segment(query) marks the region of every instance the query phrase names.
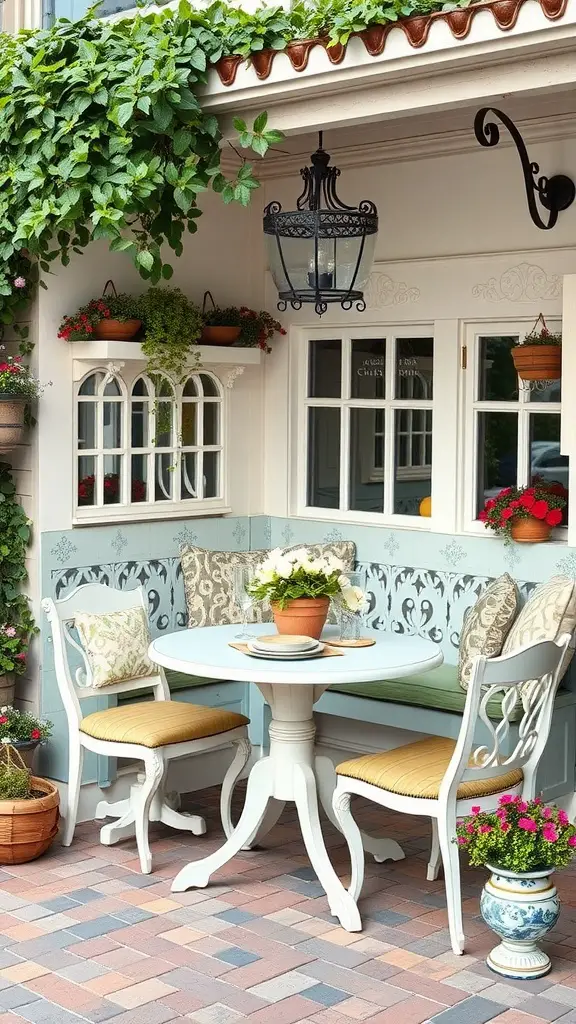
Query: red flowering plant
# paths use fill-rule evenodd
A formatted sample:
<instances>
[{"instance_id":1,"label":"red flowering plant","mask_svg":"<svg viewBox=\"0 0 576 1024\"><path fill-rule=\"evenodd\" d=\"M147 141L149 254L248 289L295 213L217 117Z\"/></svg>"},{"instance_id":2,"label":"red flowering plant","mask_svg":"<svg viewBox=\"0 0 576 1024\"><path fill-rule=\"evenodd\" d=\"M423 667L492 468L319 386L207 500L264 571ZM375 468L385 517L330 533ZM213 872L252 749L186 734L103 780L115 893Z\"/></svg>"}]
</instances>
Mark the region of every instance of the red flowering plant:
<instances>
[{"instance_id":1,"label":"red flowering plant","mask_svg":"<svg viewBox=\"0 0 576 1024\"><path fill-rule=\"evenodd\" d=\"M87 304L83 306L72 316L65 315L60 325L58 337L68 341L88 340L93 336L96 325L103 320L113 319L122 322L141 319L141 308L140 299L124 293L103 296L97 299L93 299Z\"/></svg>"},{"instance_id":2,"label":"red flowering plant","mask_svg":"<svg viewBox=\"0 0 576 1024\"><path fill-rule=\"evenodd\" d=\"M0 357L0 395L21 398L30 401L37 398L42 394L44 387L37 378L32 375L28 367L23 364L20 356L9 356L4 359Z\"/></svg>"},{"instance_id":3,"label":"red flowering plant","mask_svg":"<svg viewBox=\"0 0 576 1024\"><path fill-rule=\"evenodd\" d=\"M80 480L78 484L78 504L86 506L95 504L95 475L88 475ZM120 480L119 473L105 474L103 485L104 504L117 503L119 494ZM146 500L146 484L141 480L134 478L131 483L131 502L140 502Z\"/></svg>"},{"instance_id":4,"label":"red flowering plant","mask_svg":"<svg viewBox=\"0 0 576 1024\"><path fill-rule=\"evenodd\" d=\"M30 638L30 626L28 621L26 624L19 627L15 625L8 624L0 626L0 674L21 674L25 671L27 655Z\"/></svg>"},{"instance_id":5,"label":"red flowering plant","mask_svg":"<svg viewBox=\"0 0 576 1024\"><path fill-rule=\"evenodd\" d=\"M508 487L500 491L495 497L488 500L478 517L485 527L501 535L510 536L513 522L518 519L534 518L543 521L551 527L556 527L562 522L564 510L567 504L567 492L561 483L548 483L538 480L530 486L522 488Z\"/></svg>"},{"instance_id":6,"label":"red flowering plant","mask_svg":"<svg viewBox=\"0 0 576 1024\"><path fill-rule=\"evenodd\" d=\"M505 794L499 798L499 808L493 812L482 812L480 806L472 806L472 815L460 820L457 825L455 842L466 850L471 866L478 867L487 865L519 873L529 871L566 867L576 854L576 829L564 811L554 806L547 805L539 798L525 802L519 795Z\"/></svg>"},{"instance_id":7,"label":"red flowering plant","mask_svg":"<svg viewBox=\"0 0 576 1024\"><path fill-rule=\"evenodd\" d=\"M286 331L278 321L265 311L257 312L246 307L240 307L240 319L241 333L237 344L246 347L258 347L267 353L272 352L269 342L276 333L285 337Z\"/></svg>"},{"instance_id":8,"label":"red flowering plant","mask_svg":"<svg viewBox=\"0 0 576 1024\"><path fill-rule=\"evenodd\" d=\"M0 711L0 742L6 745L10 744L16 747L23 744L42 742L51 736L52 722L38 718L30 713L21 711L11 706L1 706Z\"/></svg>"}]
</instances>

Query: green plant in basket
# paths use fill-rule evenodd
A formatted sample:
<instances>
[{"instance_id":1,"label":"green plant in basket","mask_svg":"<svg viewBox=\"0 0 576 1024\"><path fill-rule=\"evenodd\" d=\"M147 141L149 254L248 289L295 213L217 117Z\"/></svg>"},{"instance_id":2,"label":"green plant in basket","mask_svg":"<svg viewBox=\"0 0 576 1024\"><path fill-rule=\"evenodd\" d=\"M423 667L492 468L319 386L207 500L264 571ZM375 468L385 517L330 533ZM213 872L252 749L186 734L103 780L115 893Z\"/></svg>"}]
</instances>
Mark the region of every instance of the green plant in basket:
<instances>
[{"instance_id":1,"label":"green plant in basket","mask_svg":"<svg viewBox=\"0 0 576 1024\"><path fill-rule=\"evenodd\" d=\"M285 554L280 547L273 551L256 570L254 577L247 588L257 601L267 600L283 609L291 601L301 598L317 598L326 597L343 599L350 610L360 610L365 601L365 594L357 587L351 587L348 579L344 574L344 566L341 560L331 555L313 558L305 547Z\"/></svg>"},{"instance_id":2,"label":"green plant in basket","mask_svg":"<svg viewBox=\"0 0 576 1024\"><path fill-rule=\"evenodd\" d=\"M29 799L31 795L31 775L19 754L9 742L4 741L0 755L0 800L10 800Z\"/></svg>"},{"instance_id":3,"label":"green plant in basket","mask_svg":"<svg viewBox=\"0 0 576 1024\"><path fill-rule=\"evenodd\" d=\"M478 867L488 865L518 873L564 867L569 864L576 854L576 829L564 811L554 806L545 805L539 797L527 802L517 795L505 794L499 798L499 808L493 812L482 812L480 806L472 808L473 814L458 822L456 841L467 853L471 866Z\"/></svg>"}]
</instances>

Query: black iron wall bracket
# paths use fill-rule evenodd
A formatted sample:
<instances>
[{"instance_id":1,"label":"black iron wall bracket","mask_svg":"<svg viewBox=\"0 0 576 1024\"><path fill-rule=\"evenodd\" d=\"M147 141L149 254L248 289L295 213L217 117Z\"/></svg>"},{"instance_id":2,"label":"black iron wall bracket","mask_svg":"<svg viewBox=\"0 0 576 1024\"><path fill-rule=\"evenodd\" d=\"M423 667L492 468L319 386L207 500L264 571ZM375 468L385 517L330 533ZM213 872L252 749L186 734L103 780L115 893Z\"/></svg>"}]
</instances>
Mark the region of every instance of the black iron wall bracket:
<instances>
[{"instance_id":1,"label":"black iron wall bracket","mask_svg":"<svg viewBox=\"0 0 576 1024\"><path fill-rule=\"evenodd\" d=\"M522 136L510 118L498 109L487 107L477 111L474 123L474 130L477 141L484 147L495 147L500 139L500 130L497 124L492 121L486 121L487 116L491 114L499 119L512 136L519 154L523 172L527 199L531 219L538 228L545 230L553 228L557 221L559 212L571 207L576 195L576 188L573 180L565 174L558 174L548 178L540 174L539 164L530 161ZM542 218L537 201L548 213L547 221Z\"/></svg>"}]
</instances>

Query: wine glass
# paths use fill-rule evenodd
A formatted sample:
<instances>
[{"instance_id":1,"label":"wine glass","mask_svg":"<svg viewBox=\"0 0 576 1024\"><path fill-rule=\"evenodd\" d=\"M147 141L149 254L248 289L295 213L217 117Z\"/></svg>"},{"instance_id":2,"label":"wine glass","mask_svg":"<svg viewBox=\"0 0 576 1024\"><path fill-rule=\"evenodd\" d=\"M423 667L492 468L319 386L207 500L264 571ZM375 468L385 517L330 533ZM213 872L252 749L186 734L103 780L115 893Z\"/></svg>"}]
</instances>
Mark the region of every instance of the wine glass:
<instances>
[{"instance_id":1,"label":"wine glass","mask_svg":"<svg viewBox=\"0 0 576 1024\"><path fill-rule=\"evenodd\" d=\"M336 612L339 628L339 641L352 644L360 640L366 609L365 601L357 610L350 609L344 599L343 595L339 595L335 603L336 607ZM351 587L358 587L365 595L366 591L366 571L356 571L350 572L346 571L342 574L347 578Z\"/></svg>"},{"instance_id":2,"label":"wine glass","mask_svg":"<svg viewBox=\"0 0 576 1024\"><path fill-rule=\"evenodd\" d=\"M255 571L253 567L238 566L233 569L234 600L242 615L242 624L243 628L242 632L235 634L235 639L253 639L253 634L247 631L248 620L248 614L255 601L254 596L249 592L249 587L255 576Z\"/></svg>"}]
</instances>

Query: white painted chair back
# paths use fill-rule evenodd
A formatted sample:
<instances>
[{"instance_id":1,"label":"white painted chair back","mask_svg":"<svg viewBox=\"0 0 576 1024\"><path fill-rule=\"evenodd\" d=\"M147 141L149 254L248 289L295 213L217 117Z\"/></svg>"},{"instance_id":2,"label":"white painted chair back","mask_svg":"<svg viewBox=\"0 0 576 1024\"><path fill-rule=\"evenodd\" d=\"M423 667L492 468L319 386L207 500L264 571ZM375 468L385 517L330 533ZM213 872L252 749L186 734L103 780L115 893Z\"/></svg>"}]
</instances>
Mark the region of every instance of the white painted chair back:
<instances>
[{"instance_id":1,"label":"white painted chair back","mask_svg":"<svg viewBox=\"0 0 576 1024\"><path fill-rule=\"evenodd\" d=\"M548 739L555 696L566 665L571 635L566 633L556 641L544 641L529 645L507 655L489 659L479 655L475 660L461 726L455 750L441 785L439 799L441 803L454 799L460 783L504 775L516 769L522 769L524 776L523 792L526 799L534 796L536 770ZM518 727L518 738L511 753L507 749L512 715L520 701L523 712ZM473 749L473 739L479 719L489 734L488 742ZM488 705L498 697L502 697L502 719L496 720L489 718Z\"/></svg>"},{"instance_id":2,"label":"white painted chair back","mask_svg":"<svg viewBox=\"0 0 576 1024\"><path fill-rule=\"evenodd\" d=\"M75 635L75 616L80 613L106 614L140 606L147 615L146 595L142 587L129 590L121 590L96 583L88 583L78 587L69 596L58 601L47 598L41 602L50 624L53 642L56 677L61 697L70 722L80 723L83 715L79 702L88 697L106 697L116 694L153 688L155 700L170 700L170 694L163 669L159 666L155 675L126 680L108 686L95 688L91 684L92 676L91 667L85 651ZM79 657L81 662L80 667L72 668L71 659L76 663Z\"/></svg>"}]
</instances>

